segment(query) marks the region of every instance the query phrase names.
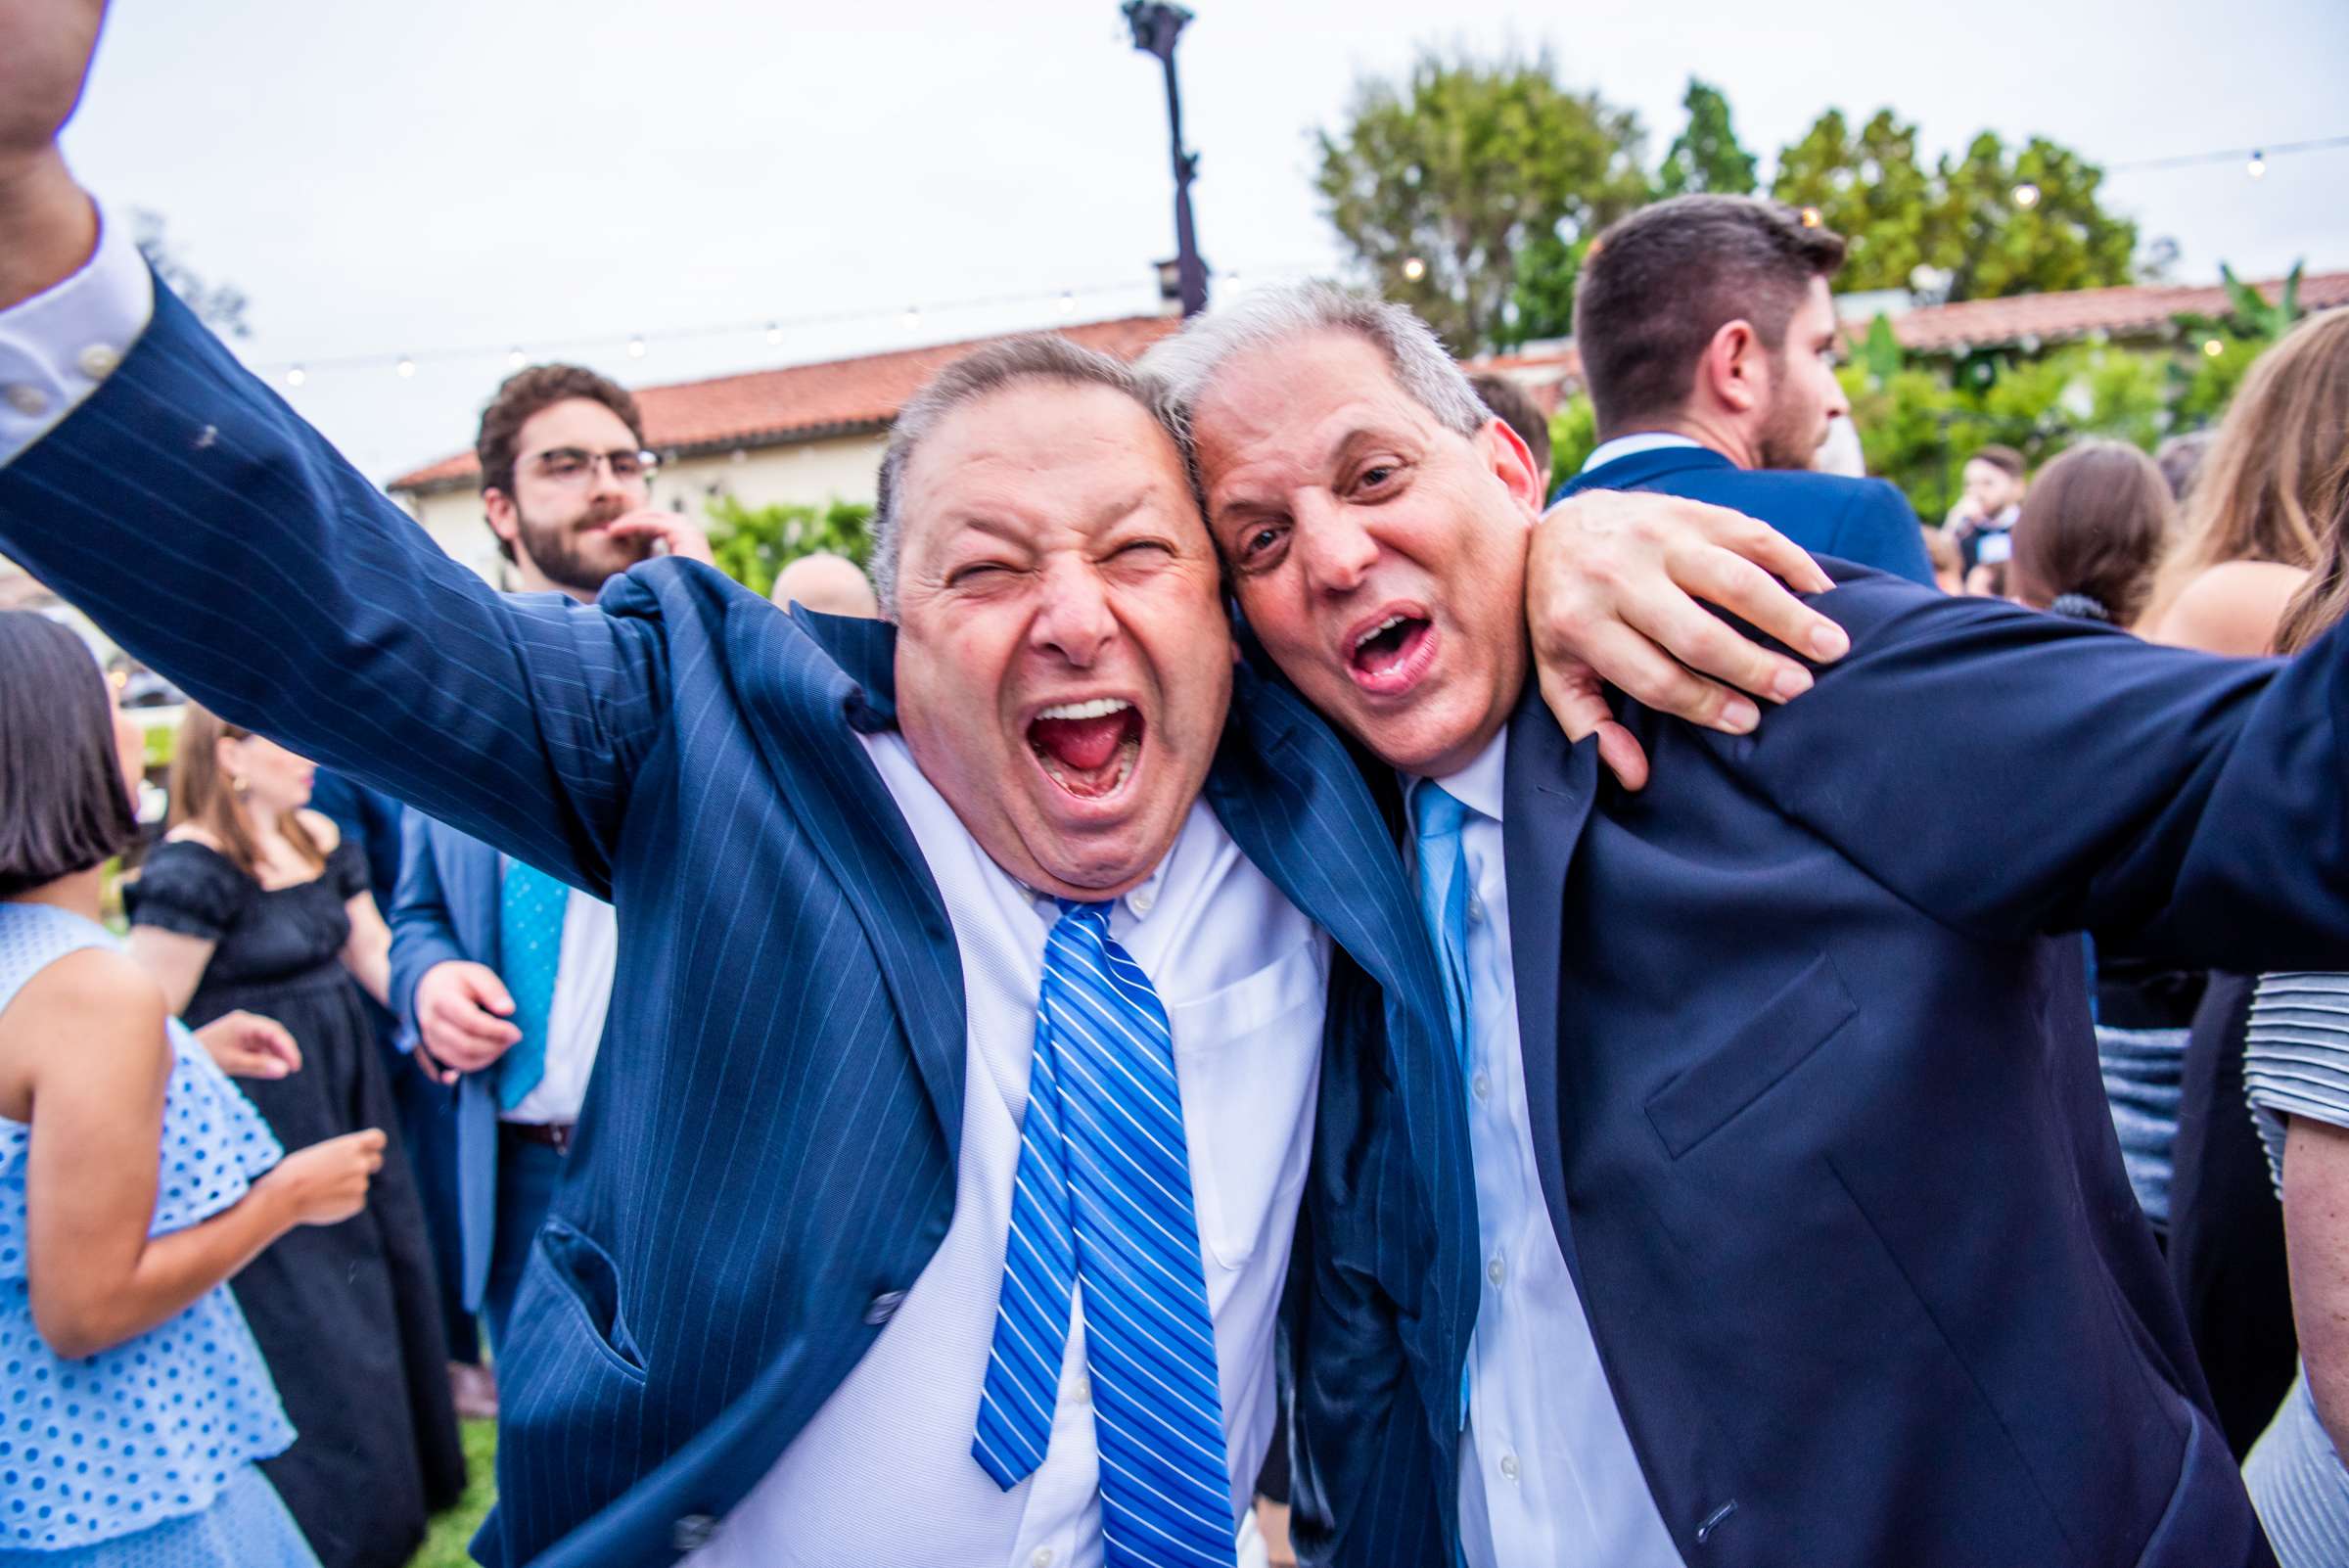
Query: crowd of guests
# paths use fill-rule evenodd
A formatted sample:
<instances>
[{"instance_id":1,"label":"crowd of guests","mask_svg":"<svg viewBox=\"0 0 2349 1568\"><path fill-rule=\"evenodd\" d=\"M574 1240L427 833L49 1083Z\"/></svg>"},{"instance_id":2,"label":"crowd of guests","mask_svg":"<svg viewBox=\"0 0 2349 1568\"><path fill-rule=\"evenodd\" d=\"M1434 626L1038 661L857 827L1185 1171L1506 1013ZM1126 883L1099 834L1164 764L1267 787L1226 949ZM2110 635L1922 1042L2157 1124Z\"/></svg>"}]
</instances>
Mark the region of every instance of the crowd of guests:
<instances>
[{"instance_id":1,"label":"crowd of guests","mask_svg":"<svg viewBox=\"0 0 2349 1568\"><path fill-rule=\"evenodd\" d=\"M464 1481L455 1415L489 1410L525 1270L562 1180L605 1028L620 942L612 905L518 858L316 769L266 737L192 707L177 735L167 832L139 853L128 800L138 772L96 669L71 633L23 613L0 616L0 1319L7 1396L41 1412L0 1446L9 1478L0 1561L69 1562L111 1542L138 1541L182 1562L397 1568ZM1736 288L1755 247L1795 245L1822 278L1841 249L1823 230L1758 229L1734 208L1698 222L1612 230L1577 307L1577 334L1611 434L1576 474L1551 474L1546 421L1503 379L1474 389L1561 492L1638 488L1714 502L1771 522L1812 551L2213 654L2292 654L2349 612L2349 310L2312 317L2262 357L2209 438L2179 438L2156 458L2116 441L2084 440L2037 468L2001 445L1969 454L1959 507L1931 530L1883 483L1808 471L1825 426L1848 415L1825 363L1837 331L1822 293L1745 344L1639 305L1667 274L1688 295ZM2288 1568L2349 1559L2349 971L2208 974L2109 932L2090 946L2099 1061L2130 1183L2167 1259L2215 1405L2277 1552ZM700 554L692 524L651 508L642 418L626 391L580 367L539 366L501 387L478 435L485 509L518 587L592 602L611 577L655 553ZM792 564L773 598L829 614L877 615L873 587L852 562L820 556ZM126 942L101 924L106 864L129 850ZM1662 342L1688 331L1675 387L1640 384ZM2000 810L1999 801L1938 802L1918 811Z\"/></svg>"}]
</instances>

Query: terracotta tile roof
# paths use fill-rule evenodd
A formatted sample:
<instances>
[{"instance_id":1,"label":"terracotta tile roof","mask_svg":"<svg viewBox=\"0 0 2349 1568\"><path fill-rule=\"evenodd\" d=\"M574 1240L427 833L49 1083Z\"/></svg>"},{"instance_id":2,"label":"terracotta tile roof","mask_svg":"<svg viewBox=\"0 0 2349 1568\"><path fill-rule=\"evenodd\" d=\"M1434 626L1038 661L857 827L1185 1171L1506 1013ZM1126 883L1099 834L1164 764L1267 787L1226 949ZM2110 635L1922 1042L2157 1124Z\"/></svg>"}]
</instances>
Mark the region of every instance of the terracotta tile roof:
<instances>
[{"instance_id":1,"label":"terracotta tile roof","mask_svg":"<svg viewBox=\"0 0 2349 1568\"><path fill-rule=\"evenodd\" d=\"M2224 287L2129 286L1966 301L1915 309L1893 319L1894 334L1904 347L1915 352L1944 353L1969 348L2011 345L2035 339L2044 344L2080 339L2100 333L2123 338L2158 332L2179 314L2224 317L2232 309ZM2303 276L2300 293L2302 307L2312 310L2349 303L2349 271ZM2272 301L2280 292L2280 279L2256 285ZM1865 323L1857 323L1853 330L1865 333Z\"/></svg>"},{"instance_id":2,"label":"terracotta tile roof","mask_svg":"<svg viewBox=\"0 0 2349 1568\"><path fill-rule=\"evenodd\" d=\"M680 455L885 429L902 404L944 366L991 339L983 339L636 390L649 446ZM1171 317L1140 316L1057 328L1060 334L1083 346L1128 360L1176 329L1180 321ZM427 493L478 484L479 465L469 449L397 477L387 487L397 492Z\"/></svg>"}]
</instances>

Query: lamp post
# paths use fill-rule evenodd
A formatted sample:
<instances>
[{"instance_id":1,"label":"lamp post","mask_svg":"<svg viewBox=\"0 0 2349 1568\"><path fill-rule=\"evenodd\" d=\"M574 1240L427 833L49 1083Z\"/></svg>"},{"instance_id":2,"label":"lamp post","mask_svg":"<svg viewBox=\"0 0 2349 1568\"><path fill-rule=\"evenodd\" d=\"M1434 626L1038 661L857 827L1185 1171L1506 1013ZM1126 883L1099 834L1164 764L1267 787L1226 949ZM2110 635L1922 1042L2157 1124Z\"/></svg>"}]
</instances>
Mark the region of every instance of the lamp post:
<instances>
[{"instance_id":1,"label":"lamp post","mask_svg":"<svg viewBox=\"0 0 2349 1568\"><path fill-rule=\"evenodd\" d=\"M1188 318L1206 307L1208 269L1198 251L1189 192L1199 161L1183 147L1174 53L1180 31L1192 19L1192 13L1180 6L1150 0L1129 0L1121 8L1132 31L1134 47L1157 57L1164 66L1175 184L1176 269L1181 314Z\"/></svg>"}]
</instances>

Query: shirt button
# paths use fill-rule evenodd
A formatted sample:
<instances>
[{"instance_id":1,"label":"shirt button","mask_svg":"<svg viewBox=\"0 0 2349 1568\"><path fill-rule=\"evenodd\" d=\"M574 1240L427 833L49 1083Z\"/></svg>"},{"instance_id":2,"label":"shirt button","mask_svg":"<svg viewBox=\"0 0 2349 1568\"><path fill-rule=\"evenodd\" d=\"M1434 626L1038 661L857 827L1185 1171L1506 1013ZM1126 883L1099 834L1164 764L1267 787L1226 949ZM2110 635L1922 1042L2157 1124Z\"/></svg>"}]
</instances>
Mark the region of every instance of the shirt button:
<instances>
[{"instance_id":1,"label":"shirt button","mask_svg":"<svg viewBox=\"0 0 2349 1568\"><path fill-rule=\"evenodd\" d=\"M1135 915L1147 915L1155 901L1153 891L1145 887L1135 889L1127 896L1127 902Z\"/></svg>"},{"instance_id":2,"label":"shirt button","mask_svg":"<svg viewBox=\"0 0 2349 1568\"><path fill-rule=\"evenodd\" d=\"M1489 1098L1492 1086L1488 1073L1480 1071L1473 1075L1471 1083L1472 1093L1477 1100L1483 1101Z\"/></svg>"},{"instance_id":3,"label":"shirt button","mask_svg":"<svg viewBox=\"0 0 2349 1568\"><path fill-rule=\"evenodd\" d=\"M906 1293L902 1291L894 1290L881 1293L872 1299L863 1314L863 1321L868 1325L879 1326L887 1323L902 1302Z\"/></svg>"},{"instance_id":4,"label":"shirt button","mask_svg":"<svg viewBox=\"0 0 2349 1568\"><path fill-rule=\"evenodd\" d=\"M1049 1568L1056 1557L1051 1547L1037 1547L1032 1554L1030 1560L1035 1568Z\"/></svg>"},{"instance_id":5,"label":"shirt button","mask_svg":"<svg viewBox=\"0 0 2349 1568\"><path fill-rule=\"evenodd\" d=\"M1496 1256L1489 1264L1486 1272L1490 1283L1497 1287L1502 1284L1505 1276L1505 1269L1503 1262L1499 1256Z\"/></svg>"},{"instance_id":6,"label":"shirt button","mask_svg":"<svg viewBox=\"0 0 2349 1568\"><path fill-rule=\"evenodd\" d=\"M708 1545L714 1534L717 1520L711 1514L691 1513L680 1517L674 1521L671 1534L671 1548L682 1553L688 1553L699 1549Z\"/></svg>"},{"instance_id":7,"label":"shirt button","mask_svg":"<svg viewBox=\"0 0 2349 1568\"><path fill-rule=\"evenodd\" d=\"M1091 1393L1089 1377L1081 1375L1074 1379L1070 1387L1070 1398L1073 1403L1081 1405L1089 1402Z\"/></svg>"},{"instance_id":8,"label":"shirt button","mask_svg":"<svg viewBox=\"0 0 2349 1568\"><path fill-rule=\"evenodd\" d=\"M118 367L121 356L113 348L104 345L93 345L83 349L78 357L78 363L85 376L94 381L103 380Z\"/></svg>"},{"instance_id":9,"label":"shirt button","mask_svg":"<svg viewBox=\"0 0 2349 1568\"><path fill-rule=\"evenodd\" d=\"M47 408L49 403L48 395L39 388L26 384L10 385L5 392L6 402L19 414L28 417L40 416Z\"/></svg>"},{"instance_id":10,"label":"shirt button","mask_svg":"<svg viewBox=\"0 0 2349 1568\"><path fill-rule=\"evenodd\" d=\"M1471 923L1482 924L1486 918L1486 906L1480 896L1471 893L1468 900L1466 912Z\"/></svg>"},{"instance_id":11,"label":"shirt button","mask_svg":"<svg viewBox=\"0 0 2349 1568\"><path fill-rule=\"evenodd\" d=\"M1499 1462L1499 1469L1502 1477L1514 1483L1519 1478L1519 1463L1513 1453L1503 1454Z\"/></svg>"}]
</instances>

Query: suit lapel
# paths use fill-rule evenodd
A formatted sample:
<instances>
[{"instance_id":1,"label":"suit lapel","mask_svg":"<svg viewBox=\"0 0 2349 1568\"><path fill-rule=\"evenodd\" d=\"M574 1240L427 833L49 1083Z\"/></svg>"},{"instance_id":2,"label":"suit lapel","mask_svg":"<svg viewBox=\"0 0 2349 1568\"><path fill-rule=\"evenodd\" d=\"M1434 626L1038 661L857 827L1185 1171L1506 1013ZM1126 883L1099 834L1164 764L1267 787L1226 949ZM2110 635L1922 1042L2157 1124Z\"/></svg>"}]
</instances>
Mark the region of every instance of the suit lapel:
<instances>
[{"instance_id":1,"label":"suit lapel","mask_svg":"<svg viewBox=\"0 0 2349 1568\"><path fill-rule=\"evenodd\" d=\"M966 1040L966 1004L957 949L943 899L895 800L855 735L894 727L894 628L881 623L779 612L747 597L730 613L726 636L730 675L758 745L779 788L784 807L800 821L869 939L940 1124L950 1167L958 1160Z\"/></svg>"},{"instance_id":2,"label":"suit lapel","mask_svg":"<svg viewBox=\"0 0 2349 1568\"><path fill-rule=\"evenodd\" d=\"M432 829L443 895L459 944L491 969L502 969L500 906L501 857L494 848L437 822Z\"/></svg>"},{"instance_id":3,"label":"suit lapel","mask_svg":"<svg viewBox=\"0 0 2349 1568\"><path fill-rule=\"evenodd\" d=\"M1570 746L1531 683L1509 725L1504 779L1503 831L1514 974L1532 1136L1539 1175L1560 1245L1571 1267L1576 1265L1563 1175L1559 1003L1560 975L1567 958L1562 946L1562 901L1566 871L1599 787L1596 740Z\"/></svg>"}]
</instances>

